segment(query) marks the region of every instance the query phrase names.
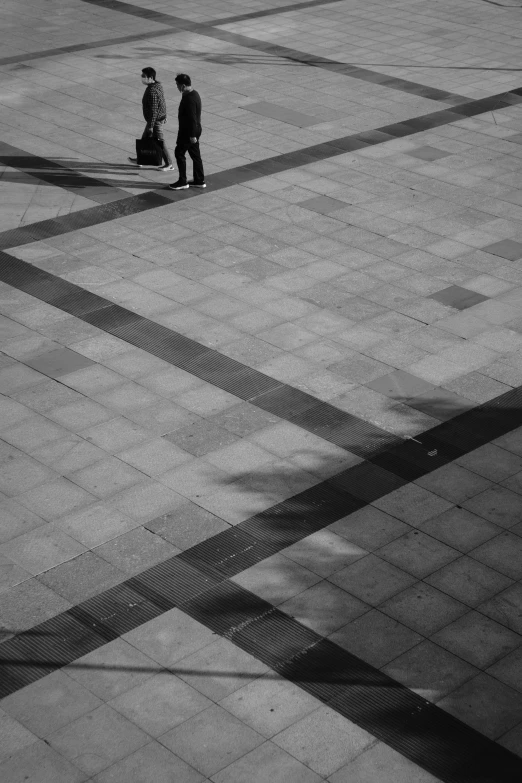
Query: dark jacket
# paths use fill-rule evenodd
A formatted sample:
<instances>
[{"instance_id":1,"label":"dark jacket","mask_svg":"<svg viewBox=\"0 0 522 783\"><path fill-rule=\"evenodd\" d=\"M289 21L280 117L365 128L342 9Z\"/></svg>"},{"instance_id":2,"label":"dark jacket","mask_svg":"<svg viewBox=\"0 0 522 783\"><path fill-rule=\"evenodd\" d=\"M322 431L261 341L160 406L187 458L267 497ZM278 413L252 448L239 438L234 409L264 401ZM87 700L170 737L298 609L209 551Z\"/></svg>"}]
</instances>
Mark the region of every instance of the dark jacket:
<instances>
[{"instance_id":1,"label":"dark jacket","mask_svg":"<svg viewBox=\"0 0 522 783\"><path fill-rule=\"evenodd\" d=\"M202 105L200 96L197 91L193 90L192 91L183 93L179 106L178 116L179 122L179 135L183 137L199 137L202 131L201 120L201 111Z\"/></svg>"},{"instance_id":2,"label":"dark jacket","mask_svg":"<svg viewBox=\"0 0 522 783\"><path fill-rule=\"evenodd\" d=\"M144 93L142 101L143 114L148 126L152 127L156 121L166 119L166 104L162 86L160 82L155 82L148 85Z\"/></svg>"}]
</instances>

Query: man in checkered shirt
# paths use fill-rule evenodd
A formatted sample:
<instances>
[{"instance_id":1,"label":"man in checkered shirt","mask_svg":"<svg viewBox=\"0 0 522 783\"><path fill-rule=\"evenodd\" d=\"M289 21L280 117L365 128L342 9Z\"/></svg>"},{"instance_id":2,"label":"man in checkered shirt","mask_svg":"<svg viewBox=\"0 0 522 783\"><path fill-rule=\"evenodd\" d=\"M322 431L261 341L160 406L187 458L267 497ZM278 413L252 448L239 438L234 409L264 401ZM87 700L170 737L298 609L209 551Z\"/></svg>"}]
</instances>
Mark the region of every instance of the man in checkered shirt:
<instances>
[{"instance_id":1,"label":"man in checkered shirt","mask_svg":"<svg viewBox=\"0 0 522 783\"><path fill-rule=\"evenodd\" d=\"M142 101L143 115L146 122L146 126L142 138L152 136L158 143L161 148L164 164L157 169L166 172L174 169L173 162L165 142L163 132L163 128L167 121L166 104L162 86L160 82L156 80L156 72L154 68L147 67L142 70L141 79L146 86ZM129 157L129 161L134 164L139 166L137 158Z\"/></svg>"}]
</instances>

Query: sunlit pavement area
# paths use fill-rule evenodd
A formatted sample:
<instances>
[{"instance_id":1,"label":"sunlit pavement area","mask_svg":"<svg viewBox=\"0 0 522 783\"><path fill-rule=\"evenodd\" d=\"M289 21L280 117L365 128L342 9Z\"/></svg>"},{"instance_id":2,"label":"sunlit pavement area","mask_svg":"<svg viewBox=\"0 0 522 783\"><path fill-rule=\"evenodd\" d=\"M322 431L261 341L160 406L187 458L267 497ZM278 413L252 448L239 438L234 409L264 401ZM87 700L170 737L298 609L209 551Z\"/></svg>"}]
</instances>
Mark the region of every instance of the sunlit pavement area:
<instances>
[{"instance_id":1,"label":"sunlit pavement area","mask_svg":"<svg viewBox=\"0 0 522 783\"><path fill-rule=\"evenodd\" d=\"M5 783L316 783L521 783L522 767L522 4L519 0L335 0L235 0L4 0L1 5L0 282L1 335L0 606L0 779ZM140 71L154 65L168 97L168 147L174 148L177 125L176 72L188 72L202 97L206 191L168 191L177 174L134 168L126 161L142 131Z\"/></svg>"}]
</instances>

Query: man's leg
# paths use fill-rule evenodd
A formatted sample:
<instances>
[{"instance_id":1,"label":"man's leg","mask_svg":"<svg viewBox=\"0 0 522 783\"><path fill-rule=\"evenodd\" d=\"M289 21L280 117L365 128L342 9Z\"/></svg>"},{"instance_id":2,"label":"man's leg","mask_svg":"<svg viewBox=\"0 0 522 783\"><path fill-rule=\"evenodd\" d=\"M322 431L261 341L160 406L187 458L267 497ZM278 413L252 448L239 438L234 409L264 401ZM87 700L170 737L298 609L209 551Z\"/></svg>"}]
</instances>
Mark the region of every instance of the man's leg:
<instances>
[{"instance_id":1,"label":"man's leg","mask_svg":"<svg viewBox=\"0 0 522 783\"><path fill-rule=\"evenodd\" d=\"M153 131L153 135L162 149L162 156L164 163L168 166L172 166L173 161L166 144L164 138L163 132L163 128L165 124L165 121L155 123Z\"/></svg>"},{"instance_id":2,"label":"man's leg","mask_svg":"<svg viewBox=\"0 0 522 783\"><path fill-rule=\"evenodd\" d=\"M195 143L190 143L188 147L188 151L193 163L193 178L195 184L199 184L204 183L204 172L199 143L199 138Z\"/></svg>"},{"instance_id":3,"label":"man's leg","mask_svg":"<svg viewBox=\"0 0 522 783\"><path fill-rule=\"evenodd\" d=\"M180 183L187 183L186 164L186 151L191 147L189 139L185 139L178 136L174 153L179 173L179 177L178 179Z\"/></svg>"}]
</instances>

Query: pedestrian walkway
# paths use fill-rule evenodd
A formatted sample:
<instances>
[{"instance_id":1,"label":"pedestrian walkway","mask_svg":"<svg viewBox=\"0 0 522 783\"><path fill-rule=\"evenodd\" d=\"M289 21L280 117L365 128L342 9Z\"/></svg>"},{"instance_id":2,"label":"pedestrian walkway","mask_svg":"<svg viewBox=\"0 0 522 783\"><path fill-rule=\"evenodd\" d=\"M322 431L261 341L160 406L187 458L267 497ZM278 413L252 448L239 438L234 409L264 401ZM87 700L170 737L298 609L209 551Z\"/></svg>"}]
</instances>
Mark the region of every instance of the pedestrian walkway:
<instances>
[{"instance_id":1,"label":"pedestrian walkway","mask_svg":"<svg viewBox=\"0 0 522 783\"><path fill-rule=\"evenodd\" d=\"M0 780L13 783L517 783L522 779L522 101L522 4L518 0L390 3L353 0L179 2L86 0L6 2L1 5L0 194ZM140 72L153 65L165 90L169 114L166 141L174 149L177 105L176 72L188 72L203 101L202 150L208 189L170 192L175 175L126 164L142 129Z\"/></svg>"}]
</instances>

